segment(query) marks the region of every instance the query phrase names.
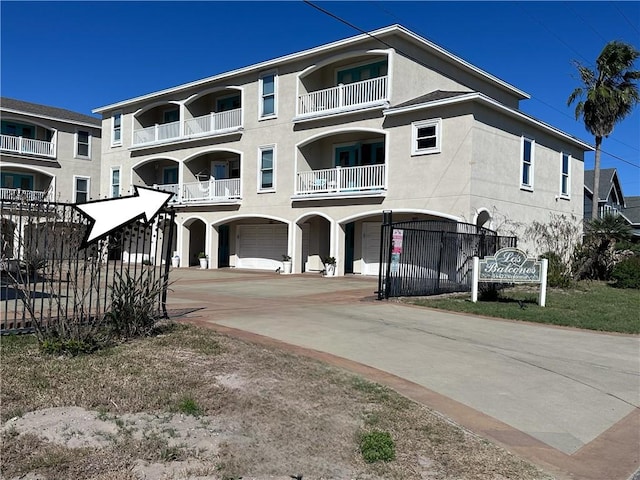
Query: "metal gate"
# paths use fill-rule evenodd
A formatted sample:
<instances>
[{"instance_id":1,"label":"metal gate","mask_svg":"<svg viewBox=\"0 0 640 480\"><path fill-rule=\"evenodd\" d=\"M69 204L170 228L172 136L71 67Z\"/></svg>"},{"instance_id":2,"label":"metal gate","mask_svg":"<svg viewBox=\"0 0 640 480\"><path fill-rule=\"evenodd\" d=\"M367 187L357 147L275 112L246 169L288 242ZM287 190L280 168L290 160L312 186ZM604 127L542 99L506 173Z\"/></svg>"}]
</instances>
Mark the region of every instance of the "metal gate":
<instances>
[{"instance_id":1,"label":"metal gate","mask_svg":"<svg viewBox=\"0 0 640 480\"><path fill-rule=\"evenodd\" d=\"M392 223L389 212L385 212L385 217L381 230L381 244L378 289L378 299L405 296L433 295L443 293L471 291L471 273L473 256L482 257L493 254L500 248L516 246L517 241L516 237L499 236L496 232L476 225L451 221L409 221Z\"/></svg>"},{"instance_id":2,"label":"metal gate","mask_svg":"<svg viewBox=\"0 0 640 480\"><path fill-rule=\"evenodd\" d=\"M62 318L74 318L80 323L107 314L111 303L110 293L115 278L140 278L143 274L147 281L154 282L161 286L155 305L157 315L166 315L166 297L171 254L174 243L174 210L162 210L149 225L136 220L85 248L80 247L90 226L89 220L70 204L32 201L18 198L0 198L1 227L0 288L0 333L25 332L34 330L34 321L43 326Z\"/></svg>"}]
</instances>

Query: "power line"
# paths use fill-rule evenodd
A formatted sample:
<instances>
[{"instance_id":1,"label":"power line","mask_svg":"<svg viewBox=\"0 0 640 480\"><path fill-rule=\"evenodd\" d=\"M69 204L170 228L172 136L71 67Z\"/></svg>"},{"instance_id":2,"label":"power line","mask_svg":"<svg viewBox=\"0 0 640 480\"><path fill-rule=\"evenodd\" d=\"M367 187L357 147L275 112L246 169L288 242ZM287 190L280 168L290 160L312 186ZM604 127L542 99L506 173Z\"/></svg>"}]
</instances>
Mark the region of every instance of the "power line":
<instances>
[{"instance_id":1,"label":"power line","mask_svg":"<svg viewBox=\"0 0 640 480\"><path fill-rule=\"evenodd\" d=\"M611 2L611 3L618 12L627 22L635 31L637 33L640 35L640 32L636 27L626 16L618 7L615 2Z\"/></svg>"},{"instance_id":2,"label":"power line","mask_svg":"<svg viewBox=\"0 0 640 480\"><path fill-rule=\"evenodd\" d=\"M436 69L432 66L425 65L422 61L396 47L394 47L385 41L366 31L333 13L315 4L309 0L303 0L303 2L324 14L329 16L332 18L381 43L389 48L393 48L408 58L420 64L438 72L444 75L444 73ZM618 156L601 149L601 152L620 161L636 168L640 168L640 165L628 161ZM562 43L570 49L586 60L582 55L562 40L543 24L533 17L532 17L546 29L550 32ZM565 112L561 111L544 101L536 97L530 97L537 100L545 105L570 118L573 118ZM639 150L637 148L619 141L618 142L624 145L635 150ZM525 12L531 16L529 12Z\"/></svg>"}]
</instances>

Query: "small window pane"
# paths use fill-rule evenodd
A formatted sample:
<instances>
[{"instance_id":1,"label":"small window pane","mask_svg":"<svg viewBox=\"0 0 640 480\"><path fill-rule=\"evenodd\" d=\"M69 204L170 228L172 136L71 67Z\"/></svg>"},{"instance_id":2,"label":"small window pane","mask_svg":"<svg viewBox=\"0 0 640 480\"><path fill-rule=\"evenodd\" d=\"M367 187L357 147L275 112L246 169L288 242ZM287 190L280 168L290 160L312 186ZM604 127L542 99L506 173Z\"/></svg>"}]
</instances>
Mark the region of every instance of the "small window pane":
<instances>
[{"instance_id":1,"label":"small window pane","mask_svg":"<svg viewBox=\"0 0 640 480\"><path fill-rule=\"evenodd\" d=\"M531 141L525 139L524 144L524 151L523 158L526 162L530 162L531 160Z\"/></svg>"},{"instance_id":2,"label":"small window pane","mask_svg":"<svg viewBox=\"0 0 640 480\"><path fill-rule=\"evenodd\" d=\"M273 153L272 149L267 151L263 151L262 156L262 167L263 169L267 169L272 168L273 164Z\"/></svg>"},{"instance_id":3,"label":"small window pane","mask_svg":"<svg viewBox=\"0 0 640 480\"><path fill-rule=\"evenodd\" d=\"M274 98L275 97L271 96L269 97L265 97L263 100L263 115L269 115L274 113L275 112L274 105Z\"/></svg>"},{"instance_id":4,"label":"small window pane","mask_svg":"<svg viewBox=\"0 0 640 480\"><path fill-rule=\"evenodd\" d=\"M272 188L273 186L273 172L271 171L264 171L262 175L262 188Z\"/></svg>"},{"instance_id":5,"label":"small window pane","mask_svg":"<svg viewBox=\"0 0 640 480\"><path fill-rule=\"evenodd\" d=\"M430 126L426 127L422 127L418 129L418 137L434 136L436 134L436 130L435 126Z\"/></svg>"},{"instance_id":6,"label":"small window pane","mask_svg":"<svg viewBox=\"0 0 640 480\"><path fill-rule=\"evenodd\" d=\"M418 142L418 148L420 149L433 148L436 146L436 139L434 136L433 138L419 139Z\"/></svg>"},{"instance_id":7,"label":"small window pane","mask_svg":"<svg viewBox=\"0 0 640 480\"><path fill-rule=\"evenodd\" d=\"M523 176L522 181L523 185L529 185L529 164L524 164L523 167Z\"/></svg>"},{"instance_id":8,"label":"small window pane","mask_svg":"<svg viewBox=\"0 0 640 480\"><path fill-rule=\"evenodd\" d=\"M274 93L275 89L274 75L270 75L263 77L263 95L267 95L272 94Z\"/></svg>"}]
</instances>

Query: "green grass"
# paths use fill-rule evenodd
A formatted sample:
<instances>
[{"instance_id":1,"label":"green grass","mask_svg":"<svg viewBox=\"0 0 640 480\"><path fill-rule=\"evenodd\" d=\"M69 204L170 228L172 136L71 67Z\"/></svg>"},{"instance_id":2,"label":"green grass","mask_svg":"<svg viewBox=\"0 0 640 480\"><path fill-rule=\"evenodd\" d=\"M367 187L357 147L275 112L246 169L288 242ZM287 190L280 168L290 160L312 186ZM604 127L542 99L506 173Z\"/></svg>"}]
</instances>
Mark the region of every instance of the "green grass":
<instances>
[{"instance_id":1,"label":"green grass","mask_svg":"<svg viewBox=\"0 0 640 480\"><path fill-rule=\"evenodd\" d=\"M582 282L570 289L547 289L546 307L537 306L538 288L517 287L501 291L497 300L470 302L470 294L446 298L425 298L411 301L416 305L486 316L602 331L635 334L640 333L640 291L636 289L621 289L613 288L603 282Z\"/></svg>"}]
</instances>

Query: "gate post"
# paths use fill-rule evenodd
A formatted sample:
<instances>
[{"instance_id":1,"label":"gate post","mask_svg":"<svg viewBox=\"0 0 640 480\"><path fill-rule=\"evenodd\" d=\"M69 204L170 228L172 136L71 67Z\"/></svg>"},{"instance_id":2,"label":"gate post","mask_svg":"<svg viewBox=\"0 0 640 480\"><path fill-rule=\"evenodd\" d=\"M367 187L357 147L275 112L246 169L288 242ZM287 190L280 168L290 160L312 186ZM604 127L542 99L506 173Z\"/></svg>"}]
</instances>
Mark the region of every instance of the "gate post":
<instances>
[{"instance_id":1,"label":"gate post","mask_svg":"<svg viewBox=\"0 0 640 480\"><path fill-rule=\"evenodd\" d=\"M383 210L383 223L381 230L379 273L378 292L378 299L382 299L384 294L384 298L388 299L391 285L390 274L391 265L392 241L391 242L392 231L391 227L392 223L392 210ZM385 244L385 231L387 231L388 248L385 256L383 253L383 249ZM384 289L382 282L383 275L382 277L383 268L385 269L384 284ZM383 260L386 255L386 264L383 263Z\"/></svg>"}]
</instances>

